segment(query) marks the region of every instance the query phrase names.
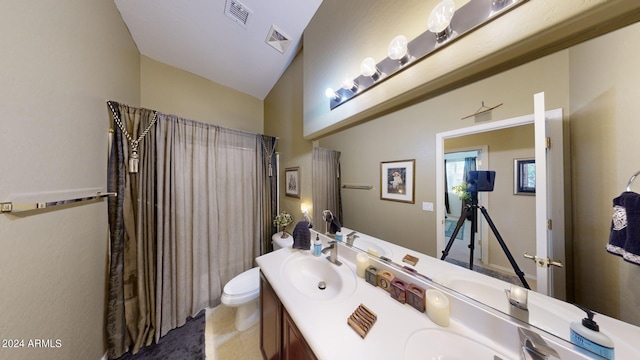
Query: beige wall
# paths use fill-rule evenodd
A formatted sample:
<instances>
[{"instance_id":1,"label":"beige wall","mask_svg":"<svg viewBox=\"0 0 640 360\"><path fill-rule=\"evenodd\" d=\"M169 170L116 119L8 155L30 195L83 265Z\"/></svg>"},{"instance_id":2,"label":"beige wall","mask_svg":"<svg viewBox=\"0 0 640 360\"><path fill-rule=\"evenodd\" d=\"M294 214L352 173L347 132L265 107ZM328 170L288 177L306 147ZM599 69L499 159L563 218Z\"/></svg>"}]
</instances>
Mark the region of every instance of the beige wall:
<instances>
[{"instance_id":1,"label":"beige wall","mask_svg":"<svg viewBox=\"0 0 640 360\"><path fill-rule=\"evenodd\" d=\"M225 127L257 133L263 133L263 101L193 74L159 62L145 56L141 56L141 106L147 108L193 120L214 124Z\"/></svg>"},{"instance_id":2,"label":"beige wall","mask_svg":"<svg viewBox=\"0 0 640 360\"><path fill-rule=\"evenodd\" d=\"M0 99L3 114L0 118L0 201L42 200L60 200L80 189L106 189L107 140L109 124L105 100L111 99L139 105L139 53L113 2L72 0L63 2L2 1L0 5L3 20L0 24ZM108 238L106 201L102 201L19 216L0 214L0 339L25 339L25 348L15 349L0 348L0 359L100 359L105 352L105 296ZM62 347L50 349L26 348L29 339L59 339Z\"/></svg>"},{"instance_id":3,"label":"beige wall","mask_svg":"<svg viewBox=\"0 0 640 360\"><path fill-rule=\"evenodd\" d=\"M280 185L280 211L286 211L294 216L294 224L287 229L291 232L297 221L301 220L302 216L300 209L302 202L311 207L312 201L312 142L304 139L302 132L302 98L303 90L302 86L303 54L301 53L295 57L292 63L265 99L264 103L265 121L264 128L265 134L279 137L276 150L280 155L280 178L283 179L285 168L292 167L300 167L301 185L300 184L301 194L300 199L284 196L285 190L284 181ZM308 212L312 214L312 208Z\"/></svg>"},{"instance_id":4,"label":"beige wall","mask_svg":"<svg viewBox=\"0 0 640 360\"><path fill-rule=\"evenodd\" d=\"M640 268L604 251L609 235L613 199L625 189L630 177L640 169L640 122L638 118L638 101L640 97L640 72L637 61L640 57L640 47L636 46L640 34L640 23L570 49L571 99L571 123L573 207L576 286L576 298L589 307L602 310L611 315L640 325L640 287L638 283ZM636 180L632 190L640 193L640 181Z\"/></svg>"}]
</instances>

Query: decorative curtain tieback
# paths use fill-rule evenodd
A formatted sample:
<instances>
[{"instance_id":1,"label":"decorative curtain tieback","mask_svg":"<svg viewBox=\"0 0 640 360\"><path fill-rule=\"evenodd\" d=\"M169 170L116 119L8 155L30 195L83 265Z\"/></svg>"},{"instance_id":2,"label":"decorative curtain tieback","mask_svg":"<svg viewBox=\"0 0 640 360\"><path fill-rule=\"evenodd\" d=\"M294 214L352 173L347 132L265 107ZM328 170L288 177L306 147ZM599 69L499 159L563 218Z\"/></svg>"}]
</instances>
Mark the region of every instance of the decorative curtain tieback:
<instances>
[{"instance_id":1,"label":"decorative curtain tieback","mask_svg":"<svg viewBox=\"0 0 640 360\"><path fill-rule=\"evenodd\" d=\"M146 129L142 132L138 139L133 139L118 116L112 105L110 101L107 101L108 104L113 114L114 119L121 131L127 139L130 146L131 153L129 157L129 173L138 173L139 165L139 159L138 150L140 141L144 138L151 128L155 123L157 118L157 111L155 111L152 119L150 123Z\"/></svg>"}]
</instances>

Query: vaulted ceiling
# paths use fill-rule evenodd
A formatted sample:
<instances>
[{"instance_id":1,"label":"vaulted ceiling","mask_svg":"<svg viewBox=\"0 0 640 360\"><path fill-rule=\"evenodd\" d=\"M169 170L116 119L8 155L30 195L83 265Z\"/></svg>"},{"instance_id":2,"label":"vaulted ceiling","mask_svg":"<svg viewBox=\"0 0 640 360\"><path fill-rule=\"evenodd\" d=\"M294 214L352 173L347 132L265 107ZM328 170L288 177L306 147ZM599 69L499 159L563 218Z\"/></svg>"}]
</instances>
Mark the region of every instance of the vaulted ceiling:
<instances>
[{"instance_id":1,"label":"vaulted ceiling","mask_svg":"<svg viewBox=\"0 0 640 360\"><path fill-rule=\"evenodd\" d=\"M189 72L260 99L264 99L294 58L302 42L302 34L323 0L114 0L141 54L158 61Z\"/></svg>"}]
</instances>

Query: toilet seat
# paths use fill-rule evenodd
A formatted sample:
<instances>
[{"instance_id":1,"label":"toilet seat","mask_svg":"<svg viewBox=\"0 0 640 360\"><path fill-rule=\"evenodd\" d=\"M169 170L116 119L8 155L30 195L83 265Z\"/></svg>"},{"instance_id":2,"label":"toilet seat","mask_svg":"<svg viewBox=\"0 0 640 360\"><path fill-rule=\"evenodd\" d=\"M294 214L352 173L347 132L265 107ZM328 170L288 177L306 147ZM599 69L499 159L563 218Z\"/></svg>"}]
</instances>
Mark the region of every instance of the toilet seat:
<instances>
[{"instance_id":1,"label":"toilet seat","mask_svg":"<svg viewBox=\"0 0 640 360\"><path fill-rule=\"evenodd\" d=\"M221 299L221 302L229 306L239 305L250 301L256 298L259 294L260 281L259 274L260 267L254 267L236 276L225 285Z\"/></svg>"}]
</instances>

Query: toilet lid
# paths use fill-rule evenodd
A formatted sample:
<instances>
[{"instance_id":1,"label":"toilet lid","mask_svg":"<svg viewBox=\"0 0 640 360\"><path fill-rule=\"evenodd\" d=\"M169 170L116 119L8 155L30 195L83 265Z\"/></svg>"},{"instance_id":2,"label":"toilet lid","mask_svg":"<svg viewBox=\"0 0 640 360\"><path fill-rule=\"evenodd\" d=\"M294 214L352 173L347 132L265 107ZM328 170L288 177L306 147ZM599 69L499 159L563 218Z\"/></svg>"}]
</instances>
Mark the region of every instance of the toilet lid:
<instances>
[{"instance_id":1,"label":"toilet lid","mask_svg":"<svg viewBox=\"0 0 640 360\"><path fill-rule=\"evenodd\" d=\"M240 295L253 292L259 291L259 273L260 267L255 267L238 275L231 280L226 284L223 291L229 295Z\"/></svg>"}]
</instances>

